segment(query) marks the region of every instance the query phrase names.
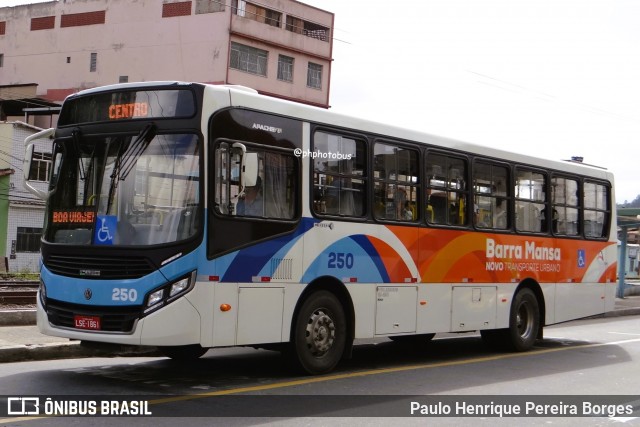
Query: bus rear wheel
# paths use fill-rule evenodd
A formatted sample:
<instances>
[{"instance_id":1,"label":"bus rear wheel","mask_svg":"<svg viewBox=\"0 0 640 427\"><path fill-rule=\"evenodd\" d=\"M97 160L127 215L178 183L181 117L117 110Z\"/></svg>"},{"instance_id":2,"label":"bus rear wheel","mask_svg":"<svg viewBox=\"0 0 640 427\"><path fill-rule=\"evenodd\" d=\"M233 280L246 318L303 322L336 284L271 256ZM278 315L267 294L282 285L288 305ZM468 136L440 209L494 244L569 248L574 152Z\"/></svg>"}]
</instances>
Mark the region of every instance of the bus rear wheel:
<instances>
[{"instance_id":1,"label":"bus rear wheel","mask_svg":"<svg viewBox=\"0 0 640 427\"><path fill-rule=\"evenodd\" d=\"M537 298L532 290L528 288L524 288L516 293L511 306L509 324L508 329L492 330L485 330L481 331L481 335L484 342L495 348L520 352L531 350L537 338L540 327L540 317L539 304Z\"/></svg>"},{"instance_id":2,"label":"bus rear wheel","mask_svg":"<svg viewBox=\"0 0 640 427\"><path fill-rule=\"evenodd\" d=\"M537 298L531 289L523 288L516 295L512 304L510 316L510 323L508 331L509 337L508 343L512 350L520 352L530 350L533 346L537 338L540 325L540 315L538 302Z\"/></svg>"},{"instance_id":3,"label":"bus rear wheel","mask_svg":"<svg viewBox=\"0 0 640 427\"><path fill-rule=\"evenodd\" d=\"M314 375L327 373L334 369L341 359L344 353L347 335L346 318L342 305L335 295L326 291L319 291L310 295L305 301L299 311L294 327L292 355L297 366L307 373Z\"/></svg>"}]
</instances>

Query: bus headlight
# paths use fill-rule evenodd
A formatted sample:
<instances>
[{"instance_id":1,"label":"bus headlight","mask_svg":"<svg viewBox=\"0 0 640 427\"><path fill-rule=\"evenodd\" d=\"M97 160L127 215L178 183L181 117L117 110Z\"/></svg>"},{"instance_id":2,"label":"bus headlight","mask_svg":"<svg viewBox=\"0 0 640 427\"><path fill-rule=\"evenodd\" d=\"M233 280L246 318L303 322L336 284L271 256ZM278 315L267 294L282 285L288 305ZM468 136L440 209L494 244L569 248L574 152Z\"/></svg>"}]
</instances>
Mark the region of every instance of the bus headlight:
<instances>
[{"instance_id":1,"label":"bus headlight","mask_svg":"<svg viewBox=\"0 0 640 427\"><path fill-rule=\"evenodd\" d=\"M190 291L195 284L196 271L194 271L187 276L181 278L160 288L153 290L147 295L144 313L148 313L157 309L171 302Z\"/></svg>"},{"instance_id":2,"label":"bus headlight","mask_svg":"<svg viewBox=\"0 0 640 427\"><path fill-rule=\"evenodd\" d=\"M169 297L172 297L181 293L187 289L189 288L190 282L190 277L186 278L184 278L173 284L172 284L170 292Z\"/></svg>"},{"instance_id":3,"label":"bus headlight","mask_svg":"<svg viewBox=\"0 0 640 427\"><path fill-rule=\"evenodd\" d=\"M150 307L155 305L163 299L164 293L164 289L159 289L149 295L147 303L147 307Z\"/></svg>"}]
</instances>

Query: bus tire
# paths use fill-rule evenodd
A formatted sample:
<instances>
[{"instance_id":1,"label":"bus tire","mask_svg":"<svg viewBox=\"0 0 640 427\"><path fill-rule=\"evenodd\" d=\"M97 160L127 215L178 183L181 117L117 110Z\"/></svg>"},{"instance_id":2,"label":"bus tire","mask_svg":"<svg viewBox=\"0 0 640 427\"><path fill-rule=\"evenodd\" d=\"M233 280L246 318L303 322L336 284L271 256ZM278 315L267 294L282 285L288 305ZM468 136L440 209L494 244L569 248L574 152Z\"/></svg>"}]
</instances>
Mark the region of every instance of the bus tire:
<instances>
[{"instance_id":1,"label":"bus tire","mask_svg":"<svg viewBox=\"0 0 640 427\"><path fill-rule=\"evenodd\" d=\"M539 303L534 293L528 288L522 288L515 296L512 303L510 312L509 327L505 329L483 330L480 331L483 342L492 348L498 350L522 352L530 350L533 346L538 336L540 325L540 320Z\"/></svg>"},{"instance_id":2,"label":"bus tire","mask_svg":"<svg viewBox=\"0 0 640 427\"><path fill-rule=\"evenodd\" d=\"M196 343L195 345L173 346L160 347L161 352L166 356L174 360L182 362L186 362L195 360L199 358L209 350L198 345Z\"/></svg>"},{"instance_id":3,"label":"bus tire","mask_svg":"<svg viewBox=\"0 0 640 427\"><path fill-rule=\"evenodd\" d=\"M300 308L296 320L293 333L292 354L295 364L305 372L314 375L327 373L333 370L342 358L345 348L347 333L346 317L342 305L335 295L326 291L318 291L309 295Z\"/></svg>"},{"instance_id":4,"label":"bus tire","mask_svg":"<svg viewBox=\"0 0 640 427\"><path fill-rule=\"evenodd\" d=\"M510 350L519 352L531 350L537 338L540 326L540 317L539 304L536 296L532 290L528 288L522 288L515 296L511 306L510 319L508 331L508 339L507 344Z\"/></svg>"}]
</instances>

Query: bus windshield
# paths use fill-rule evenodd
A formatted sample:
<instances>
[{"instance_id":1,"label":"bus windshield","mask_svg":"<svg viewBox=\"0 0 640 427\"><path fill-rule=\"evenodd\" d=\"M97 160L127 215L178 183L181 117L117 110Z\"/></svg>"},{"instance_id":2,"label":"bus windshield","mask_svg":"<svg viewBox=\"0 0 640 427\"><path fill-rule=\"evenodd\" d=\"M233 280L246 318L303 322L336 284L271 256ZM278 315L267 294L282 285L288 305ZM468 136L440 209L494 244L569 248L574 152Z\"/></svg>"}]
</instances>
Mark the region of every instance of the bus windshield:
<instances>
[{"instance_id":1,"label":"bus windshield","mask_svg":"<svg viewBox=\"0 0 640 427\"><path fill-rule=\"evenodd\" d=\"M197 232L199 222L199 138L194 134L156 134L153 126L148 126L136 135L124 135L83 137L76 134L70 138L57 140L54 145L53 168L49 191L48 206L48 216L45 221L44 239L52 243L82 245L153 245L173 242L189 238Z\"/></svg>"}]
</instances>

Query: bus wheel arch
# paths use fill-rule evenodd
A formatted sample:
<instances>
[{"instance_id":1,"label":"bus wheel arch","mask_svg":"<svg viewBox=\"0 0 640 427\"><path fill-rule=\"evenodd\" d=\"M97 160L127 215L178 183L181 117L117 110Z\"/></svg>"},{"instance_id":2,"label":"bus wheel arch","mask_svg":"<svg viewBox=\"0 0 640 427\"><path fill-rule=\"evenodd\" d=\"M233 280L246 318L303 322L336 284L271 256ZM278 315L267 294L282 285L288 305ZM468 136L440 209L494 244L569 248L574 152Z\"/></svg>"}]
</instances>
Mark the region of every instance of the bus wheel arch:
<instances>
[{"instance_id":1,"label":"bus wheel arch","mask_svg":"<svg viewBox=\"0 0 640 427\"><path fill-rule=\"evenodd\" d=\"M299 299L292 319L290 341L288 355L297 367L310 374L320 374L330 372L342 358L350 356L353 343L354 331L354 312L352 300L343 283L333 277L325 276L312 281L305 289Z\"/></svg>"}]
</instances>

